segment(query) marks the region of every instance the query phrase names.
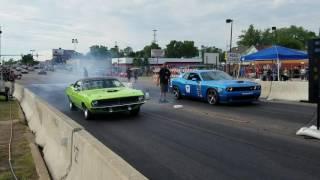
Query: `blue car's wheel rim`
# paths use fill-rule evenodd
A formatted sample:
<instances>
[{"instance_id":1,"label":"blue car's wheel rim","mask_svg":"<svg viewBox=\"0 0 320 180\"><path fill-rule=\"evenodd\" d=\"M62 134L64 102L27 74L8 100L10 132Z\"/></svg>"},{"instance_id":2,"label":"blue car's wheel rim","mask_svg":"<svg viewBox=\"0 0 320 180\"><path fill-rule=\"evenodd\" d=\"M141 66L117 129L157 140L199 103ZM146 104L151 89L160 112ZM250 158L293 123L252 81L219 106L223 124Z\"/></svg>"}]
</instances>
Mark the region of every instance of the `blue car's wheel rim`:
<instances>
[{"instance_id":1,"label":"blue car's wheel rim","mask_svg":"<svg viewBox=\"0 0 320 180\"><path fill-rule=\"evenodd\" d=\"M175 98L179 98L179 90L175 87L174 86L173 93L175 97Z\"/></svg>"},{"instance_id":2,"label":"blue car's wheel rim","mask_svg":"<svg viewBox=\"0 0 320 180\"><path fill-rule=\"evenodd\" d=\"M208 92L207 99L209 104L216 104L217 102L217 95L216 91L212 90L209 90Z\"/></svg>"}]
</instances>

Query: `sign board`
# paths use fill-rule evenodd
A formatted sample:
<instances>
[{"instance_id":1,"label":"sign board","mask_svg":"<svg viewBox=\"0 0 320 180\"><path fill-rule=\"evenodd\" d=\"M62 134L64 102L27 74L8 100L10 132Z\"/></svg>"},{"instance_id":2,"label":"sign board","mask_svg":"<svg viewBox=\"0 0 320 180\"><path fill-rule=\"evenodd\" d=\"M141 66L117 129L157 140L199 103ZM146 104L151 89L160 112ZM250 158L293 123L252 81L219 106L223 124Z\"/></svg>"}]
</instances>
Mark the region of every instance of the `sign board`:
<instances>
[{"instance_id":1,"label":"sign board","mask_svg":"<svg viewBox=\"0 0 320 180\"><path fill-rule=\"evenodd\" d=\"M219 57L219 53L204 53L204 58L203 63L206 64L220 65Z\"/></svg>"},{"instance_id":2,"label":"sign board","mask_svg":"<svg viewBox=\"0 0 320 180\"><path fill-rule=\"evenodd\" d=\"M226 52L227 57L226 61L228 64L232 63L230 64L236 63L240 63L241 54L239 53L234 53Z\"/></svg>"},{"instance_id":3,"label":"sign board","mask_svg":"<svg viewBox=\"0 0 320 180\"><path fill-rule=\"evenodd\" d=\"M151 57L164 57L165 55L165 51L160 49L152 49L151 52Z\"/></svg>"}]
</instances>

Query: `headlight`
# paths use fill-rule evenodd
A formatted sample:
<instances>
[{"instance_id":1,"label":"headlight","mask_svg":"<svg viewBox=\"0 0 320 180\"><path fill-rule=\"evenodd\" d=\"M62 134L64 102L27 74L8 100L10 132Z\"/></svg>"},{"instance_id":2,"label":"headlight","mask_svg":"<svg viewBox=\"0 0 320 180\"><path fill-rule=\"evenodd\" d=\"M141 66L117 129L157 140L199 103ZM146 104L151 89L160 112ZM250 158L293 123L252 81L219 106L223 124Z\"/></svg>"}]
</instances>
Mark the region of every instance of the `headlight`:
<instances>
[{"instance_id":1,"label":"headlight","mask_svg":"<svg viewBox=\"0 0 320 180\"><path fill-rule=\"evenodd\" d=\"M261 88L261 86L259 84L258 86L254 86L254 90L260 90Z\"/></svg>"},{"instance_id":2,"label":"headlight","mask_svg":"<svg viewBox=\"0 0 320 180\"><path fill-rule=\"evenodd\" d=\"M144 96L139 96L138 100L141 101L145 100L144 99Z\"/></svg>"},{"instance_id":3,"label":"headlight","mask_svg":"<svg viewBox=\"0 0 320 180\"><path fill-rule=\"evenodd\" d=\"M98 101L92 101L92 106L94 106L98 105Z\"/></svg>"},{"instance_id":4,"label":"headlight","mask_svg":"<svg viewBox=\"0 0 320 180\"><path fill-rule=\"evenodd\" d=\"M233 91L233 88L232 87L228 87L227 89L226 87L226 91L231 92Z\"/></svg>"}]
</instances>

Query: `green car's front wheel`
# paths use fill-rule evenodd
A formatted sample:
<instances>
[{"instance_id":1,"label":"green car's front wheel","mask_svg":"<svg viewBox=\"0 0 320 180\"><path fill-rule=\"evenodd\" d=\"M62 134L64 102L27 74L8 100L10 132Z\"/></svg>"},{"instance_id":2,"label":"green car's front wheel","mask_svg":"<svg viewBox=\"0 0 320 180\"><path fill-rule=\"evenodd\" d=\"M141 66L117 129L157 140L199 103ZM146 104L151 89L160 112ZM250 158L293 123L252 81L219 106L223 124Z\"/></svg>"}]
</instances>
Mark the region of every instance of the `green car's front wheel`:
<instances>
[{"instance_id":1,"label":"green car's front wheel","mask_svg":"<svg viewBox=\"0 0 320 180\"><path fill-rule=\"evenodd\" d=\"M135 116L137 116L140 112L140 107L133 109L129 111L130 115Z\"/></svg>"},{"instance_id":2,"label":"green car's front wheel","mask_svg":"<svg viewBox=\"0 0 320 180\"><path fill-rule=\"evenodd\" d=\"M92 113L84 106L86 105L83 105L83 109L84 117L86 120L90 120L92 117Z\"/></svg>"}]
</instances>

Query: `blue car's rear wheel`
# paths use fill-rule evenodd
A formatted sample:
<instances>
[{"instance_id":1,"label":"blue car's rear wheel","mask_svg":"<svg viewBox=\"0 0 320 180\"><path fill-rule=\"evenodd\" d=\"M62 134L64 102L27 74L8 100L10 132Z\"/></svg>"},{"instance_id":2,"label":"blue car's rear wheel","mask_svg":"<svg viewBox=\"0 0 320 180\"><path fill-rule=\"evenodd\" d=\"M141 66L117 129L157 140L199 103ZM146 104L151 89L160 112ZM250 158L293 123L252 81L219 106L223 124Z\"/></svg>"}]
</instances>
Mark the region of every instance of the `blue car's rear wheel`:
<instances>
[{"instance_id":1,"label":"blue car's rear wheel","mask_svg":"<svg viewBox=\"0 0 320 180\"><path fill-rule=\"evenodd\" d=\"M219 103L219 97L218 92L214 89L209 89L207 92L207 102L212 105L215 105Z\"/></svg>"}]
</instances>

